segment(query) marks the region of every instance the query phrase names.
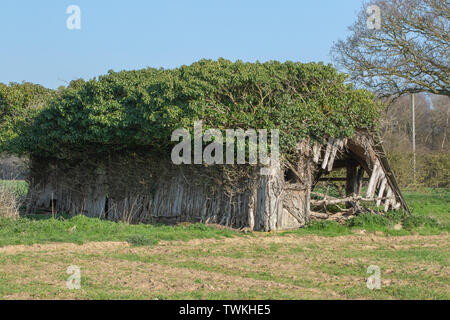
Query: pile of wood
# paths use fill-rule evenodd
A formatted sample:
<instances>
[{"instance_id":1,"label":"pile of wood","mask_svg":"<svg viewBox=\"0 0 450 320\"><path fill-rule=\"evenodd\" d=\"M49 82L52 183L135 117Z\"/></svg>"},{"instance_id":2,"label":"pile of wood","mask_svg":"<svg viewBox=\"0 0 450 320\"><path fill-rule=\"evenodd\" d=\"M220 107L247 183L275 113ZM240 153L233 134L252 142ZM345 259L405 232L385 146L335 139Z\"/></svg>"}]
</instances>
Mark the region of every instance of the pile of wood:
<instances>
[{"instance_id":1,"label":"pile of wood","mask_svg":"<svg viewBox=\"0 0 450 320\"><path fill-rule=\"evenodd\" d=\"M374 199L372 198L365 198L361 196L353 196L342 198L337 198L327 195L315 192L312 192L312 195L323 198L318 200L311 200L311 205L317 209L320 209L320 211L311 211L311 220L327 220L341 222L345 222L345 220L352 218L359 214L364 213L368 213L379 214L381 213L366 206L362 203L367 202L371 202L380 200L388 200L385 198ZM337 212L328 212L327 207L333 205L340 210ZM347 208L343 208L337 205L341 205L345 204Z\"/></svg>"},{"instance_id":2,"label":"pile of wood","mask_svg":"<svg viewBox=\"0 0 450 320\"><path fill-rule=\"evenodd\" d=\"M359 214L368 212L379 214L376 210L367 207L362 203L375 203L377 207L381 207L385 212L391 209L396 211L402 207L408 210L388 163L380 143L361 137L358 143L348 139L329 139L326 144L316 144L313 148L313 162L318 165L321 170L317 173L317 183L322 174L331 172L335 167L346 167L347 176L343 178L330 178L339 181L346 181L346 195L341 198L315 192L310 193L320 199L311 199L311 207L315 207L318 211L311 211L311 219L326 219L340 222ZM367 190L364 197L361 193L361 187L365 171L369 175ZM339 208L339 212L327 213L327 206L333 206ZM345 208L338 206L345 204Z\"/></svg>"}]
</instances>

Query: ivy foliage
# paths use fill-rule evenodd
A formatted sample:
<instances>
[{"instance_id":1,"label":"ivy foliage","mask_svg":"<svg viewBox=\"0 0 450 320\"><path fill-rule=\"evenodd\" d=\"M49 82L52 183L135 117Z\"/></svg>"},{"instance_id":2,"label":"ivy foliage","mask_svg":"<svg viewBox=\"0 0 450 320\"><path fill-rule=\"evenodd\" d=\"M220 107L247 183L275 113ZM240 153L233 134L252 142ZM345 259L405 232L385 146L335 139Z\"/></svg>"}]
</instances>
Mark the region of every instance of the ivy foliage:
<instances>
[{"instance_id":1,"label":"ivy foliage","mask_svg":"<svg viewBox=\"0 0 450 320\"><path fill-rule=\"evenodd\" d=\"M356 128L375 129L381 107L370 92L355 89L350 85L345 83L346 75L338 73L332 66L319 63L276 62L256 63L233 62L223 59L216 60L201 60L191 65L169 70L151 68L134 71L109 72L105 75L88 81L78 80L72 82L51 99L48 108L42 111L14 142L17 153L26 153L63 158L71 158L78 154L100 154L137 148L147 148L156 152L168 152L174 143L170 139L174 129L185 128L192 132L194 121L202 119L204 131L209 128L226 129L279 129L281 153L290 153L298 142L306 136L318 141L326 136L339 137L351 136Z\"/></svg>"},{"instance_id":2,"label":"ivy foliage","mask_svg":"<svg viewBox=\"0 0 450 320\"><path fill-rule=\"evenodd\" d=\"M52 96L54 92L39 85L26 82L22 83L12 83L8 85L0 83L0 153L9 147L9 143L22 133L25 127L28 127L36 116L44 109L48 102L48 99Z\"/></svg>"}]
</instances>

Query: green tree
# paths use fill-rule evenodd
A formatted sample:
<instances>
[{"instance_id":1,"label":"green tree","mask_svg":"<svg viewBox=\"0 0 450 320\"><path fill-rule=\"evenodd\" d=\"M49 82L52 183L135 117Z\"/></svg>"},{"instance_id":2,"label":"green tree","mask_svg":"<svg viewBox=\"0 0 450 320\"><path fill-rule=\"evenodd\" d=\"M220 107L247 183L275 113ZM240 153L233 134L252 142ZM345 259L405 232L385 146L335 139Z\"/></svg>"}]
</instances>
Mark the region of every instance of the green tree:
<instances>
[{"instance_id":1,"label":"green tree","mask_svg":"<svg viewBox=\"0 0 450 320\"><path fill-rule=\"evenodd\" d=\"M178 128L192 129L194 121L203 119L203 128L232 129L280 129L280 146L282 154L287 155L295 150L296 143L306 137L319 140L326 136L341 137L352 135L356 128L375 129L381 106L375 102L373 94L363 90L356 90L350 85L345 83L347 76L336 71L332 66L319 63L276 62L258 63L233 62L223 59L217 61L202 60L191 65L169 70L151 68L134 71L110 72L106 75L87 81L77 80L59 92L55 98L50 100L49 105L15 141L18 152L68 158L136 148L146 148L169 155L172 146L171 133Z\"/></svg>"},{"instance_id":2,"label":"green tree","mask_svg":"<svg viewBox=\"0 0 450 320\"><path fill-rule=\"evenodd\" d=\"M43 87L40 85L25 82L20 84L16 83L12 83L8 85L0 83L0 152L4 151L12 139L18 136L24 127L30 125L34 117L45 107L47 99L51 96L52 91Z\"/></svg>"}]
</instances>

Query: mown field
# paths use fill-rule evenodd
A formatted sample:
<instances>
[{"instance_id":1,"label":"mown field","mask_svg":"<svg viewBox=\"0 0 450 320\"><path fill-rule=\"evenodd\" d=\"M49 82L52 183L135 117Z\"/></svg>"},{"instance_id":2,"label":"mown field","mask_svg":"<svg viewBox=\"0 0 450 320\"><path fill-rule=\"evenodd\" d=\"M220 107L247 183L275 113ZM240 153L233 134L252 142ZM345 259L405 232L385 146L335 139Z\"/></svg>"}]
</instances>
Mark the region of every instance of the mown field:
<instances>
[{"instance_id":1,"label":"mown field","mask_svg":"<svg viewBox=\"0 0 450 320\"><path fill-rule=\"evenodd\" d=\"M383 217L364 215L354 219L344 226L333 223L314 223L300 230L269 233L244 233L217 227L198 224L171 226L130 225L99 220L80 216L75 217L43 215L26 216L19 219L0 219L0 299L450 299L450 190L441 189L418 192L404 192L413 212L412 218L395 212ZM69 290L66 285L67 269L72 264L81 269L81 289ZM367 289L367 268L372 265L380 267L381 289Z\"/></svg>"}]
</instances>

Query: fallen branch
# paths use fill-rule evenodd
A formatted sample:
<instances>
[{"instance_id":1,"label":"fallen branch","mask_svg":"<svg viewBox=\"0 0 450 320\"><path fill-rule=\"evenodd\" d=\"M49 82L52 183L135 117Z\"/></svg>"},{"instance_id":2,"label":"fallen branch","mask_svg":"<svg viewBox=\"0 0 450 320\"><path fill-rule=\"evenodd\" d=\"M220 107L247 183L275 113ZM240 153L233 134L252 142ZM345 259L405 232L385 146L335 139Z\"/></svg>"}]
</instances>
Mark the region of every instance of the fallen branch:
<instances>
[{"instance_id":1,"label":"fallen branch","mask_svg":"<svg viewBox=\"0 0 450 320\"><path fill-rule=\"evenodd\" d=\"M340 199L335 198L319 200L311 200L311 204L317 206L322 206L333 205L350 202L356 202L360 201L365 202L371 202L379 200L386 200L391 198L392 197L374 198L364 198L361 196L354 196L352 197L348 197Z\"/></svg>"}]
</instances>

